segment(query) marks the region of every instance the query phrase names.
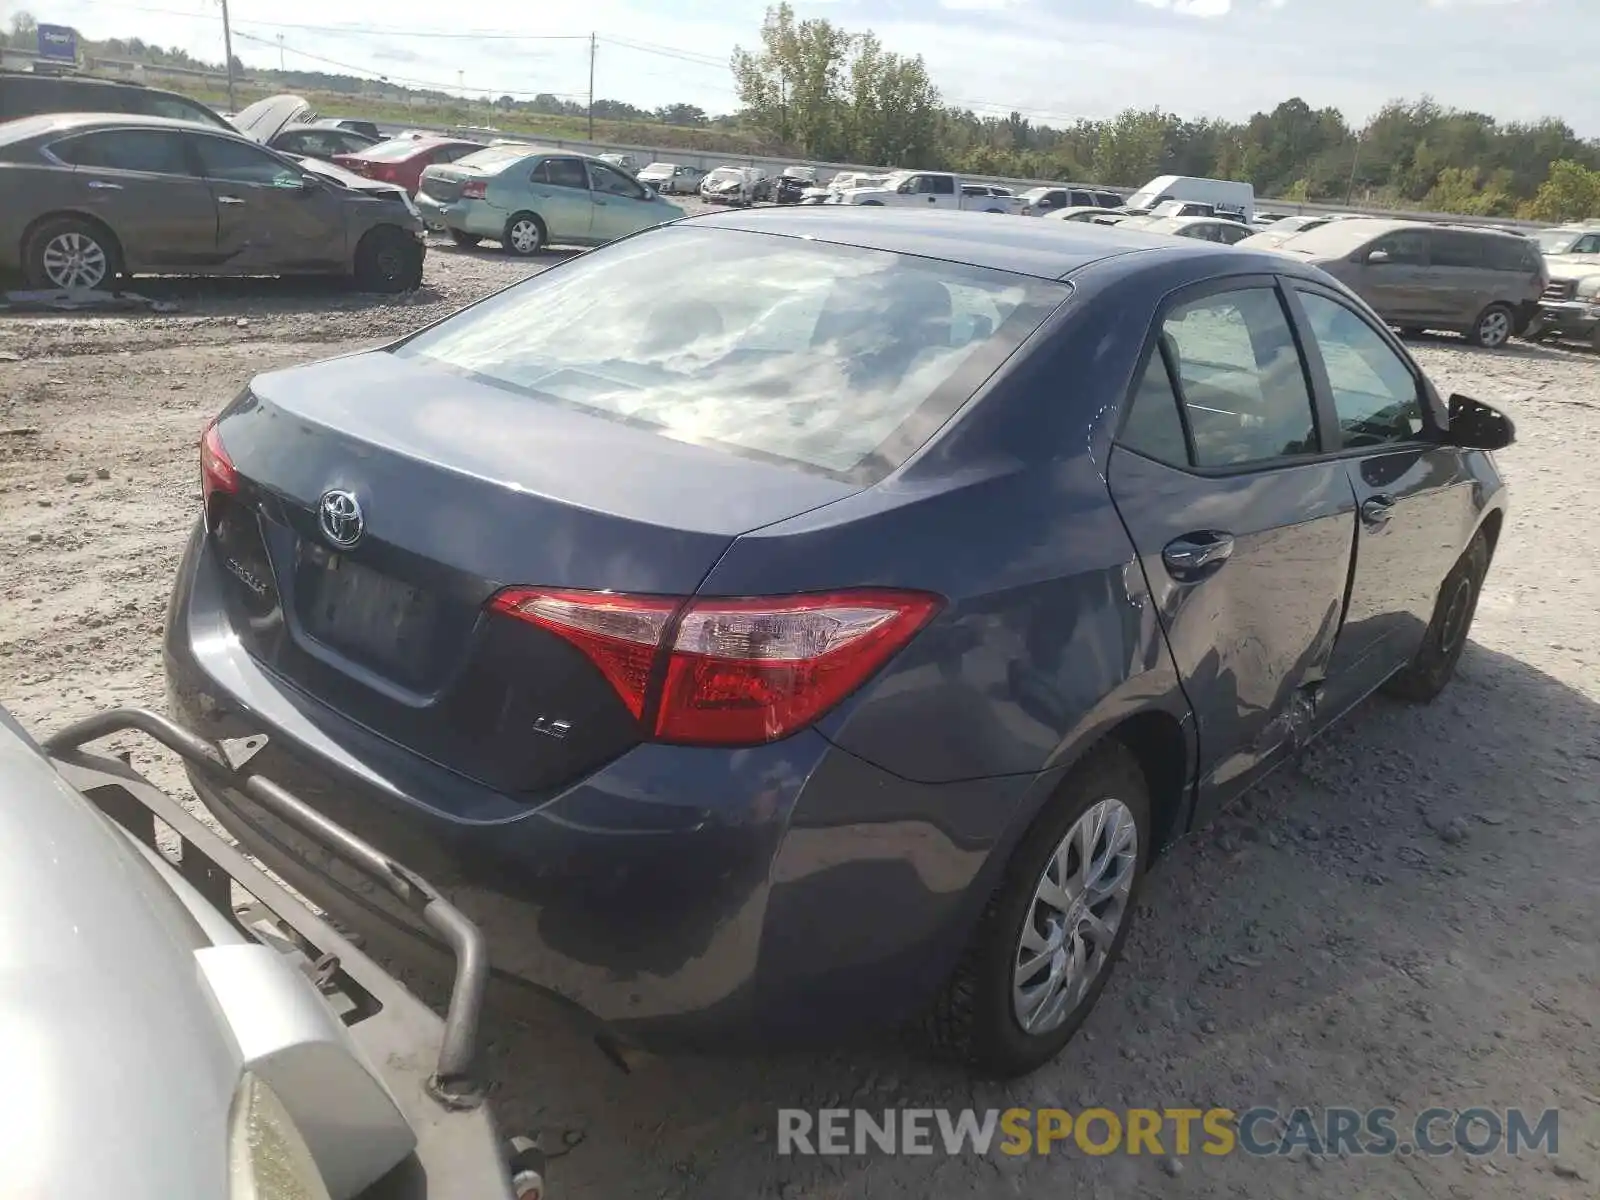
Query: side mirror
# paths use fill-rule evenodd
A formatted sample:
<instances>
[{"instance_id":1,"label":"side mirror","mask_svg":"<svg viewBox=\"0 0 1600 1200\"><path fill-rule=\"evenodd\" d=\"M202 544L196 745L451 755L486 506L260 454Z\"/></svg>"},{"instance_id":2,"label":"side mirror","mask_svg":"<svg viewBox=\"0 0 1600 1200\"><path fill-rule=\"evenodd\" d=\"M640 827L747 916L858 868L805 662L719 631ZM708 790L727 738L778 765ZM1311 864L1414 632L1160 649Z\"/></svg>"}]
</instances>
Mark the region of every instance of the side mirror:
<instances>
[{"instance_id":1,"label":"side mirror","mask_svg":"<svg viewBox=\"0 0 1600 1200\"><path fill-rule=\"evenodd\" d=\"M1448 425L1444 435L1447 444L1465 448L1492 451L1505 448L1515 441L1514 425L1510 419L1493 407L1461 394L1451 394L1448 403Z\"/></svg>"},{"instance_id":2,"label":"side mirror","mask_svg":"<svg viewBox=\"0 0 1600 1200\"><path fill-rule=\"evenodd\" d=\"M1386 250L1378 249L1370 252L1363 258L1366 263L1375 265L1389 263L1391 260L1391 254Z\"/></svg>"}]
</instances>

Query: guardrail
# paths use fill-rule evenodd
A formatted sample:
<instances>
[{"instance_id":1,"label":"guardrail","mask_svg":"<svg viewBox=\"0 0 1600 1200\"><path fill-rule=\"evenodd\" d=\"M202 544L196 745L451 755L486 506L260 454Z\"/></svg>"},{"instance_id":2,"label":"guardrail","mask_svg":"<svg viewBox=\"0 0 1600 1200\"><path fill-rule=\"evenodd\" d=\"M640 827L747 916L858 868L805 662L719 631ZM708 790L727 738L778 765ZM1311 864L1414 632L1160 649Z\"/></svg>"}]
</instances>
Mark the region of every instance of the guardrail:
<instances>
[{"instance_id":1,"label":"guardrail","mask_svg":"<svg viewBox=\"0 0 1600 1200\"><path fill-rule=\"evenodd\" d=\"M708 170L718 166L764 167L775 173L787 166L806 166L815 168L822 183L842 171L883 174L892 168L862 164L829 162L770 156L735 155L674 147L580 141L501 132L499 136L526 140L536 145L588 154L630 154L642 167L652 161L666 161ZM1291 214L1352 213L1397 219L1527 229L1543 228L1542 224L1509 218L1476 217L1459 214L1282 200L1257 197L1257 209ZM1115 192L1127 198L1135 189L1093 184L960 173L963 179L972 183L995 184L1021 190L1042 186L1086 188ZM379 125L384 132L397 132L404 127L445 132L445 126L407 125Z\"/></svg>"}]
</instances>

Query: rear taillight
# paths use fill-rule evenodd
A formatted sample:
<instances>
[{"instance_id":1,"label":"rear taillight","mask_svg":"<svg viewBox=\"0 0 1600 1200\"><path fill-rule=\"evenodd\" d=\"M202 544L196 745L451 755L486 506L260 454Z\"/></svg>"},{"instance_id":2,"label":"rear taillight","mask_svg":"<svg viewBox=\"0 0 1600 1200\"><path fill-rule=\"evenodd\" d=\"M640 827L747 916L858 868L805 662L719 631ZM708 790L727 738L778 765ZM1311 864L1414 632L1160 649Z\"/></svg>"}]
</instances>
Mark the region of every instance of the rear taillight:
<instances>
[{"instance_id":1,"label":"rear taillight","mask_svg":"<svg viewBox=\"0 0 1600 1200\"><path fill-rule=\"evenodd\" d=\"M213 498L218 495L236 493L238 489L238 474L221 439L216 420L214 417L206 426L200 442L200 462L203 505L208 525L213 516Z\"/></svg>"},{"instance_id":2,"label":"rear taillight","mask_svg":"<svg viewBox=\"0 0 1600 1200\"><path fill-rule=\"evenodd\" d=\"M494 596L490 608L554 632L583 652L610 682L627 707L656 741L707 745L751 745L780 740L808 726L866 682L933 617L941 600L925 593L869 589L769 598L674 598L513 587Z\"/></svg>"},{"instance_id":3,"label":"rear taillight","mask_svg":"<svg viewBox=\"0 0 1600 1200\"><path fill-rule=\"evenodd\" d=\"M470 181L463 184L460 191L461 198L468 199L481 199L486 197L486 181Z\"/></svg>"},{"instance_id":4,"label":"rear taillight","mask_svg":"<svg viewBox=\"0 0 1600 1200\"><path fill-rule=\"evenodd\" d=\"M655 661L664 633L682 602L671 598L639 597L618 594L517 588L500 592L490 601L491 608L554 632L585 653L608 680L636 719L642 717Z\"/></svg>"}]
</instances>

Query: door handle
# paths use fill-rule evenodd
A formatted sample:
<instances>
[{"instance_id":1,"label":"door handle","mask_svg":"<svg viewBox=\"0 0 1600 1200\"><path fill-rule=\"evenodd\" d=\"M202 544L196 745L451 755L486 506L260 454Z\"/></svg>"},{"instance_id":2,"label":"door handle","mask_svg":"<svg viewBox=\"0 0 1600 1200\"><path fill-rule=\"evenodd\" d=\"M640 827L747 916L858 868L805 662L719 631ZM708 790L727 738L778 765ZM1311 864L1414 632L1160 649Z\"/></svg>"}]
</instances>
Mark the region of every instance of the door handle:
<instances>
[{"instance_id":1,"label":"door handle","mask_svg":"<svg viewBox=\"0 0 1600 1200\"><path fill-rule=\"evenodd\" d=\"M1220 568L1231 557L1234 547L1234 538L1231 534L1215 531L1203 531L1184 535L1167 544L1162 553L1163 560L1170 574L1181 583L1193 581Z\"/></svg>"},{"instance_id":2,"label":"door handle","mask_svg":"<svg viewBox=\"0 0 1600 1200\"><path fill-rule=\"evenodd\" d=\"M937 197L931 194L928 198L928 204L936 203Z\"/></svg>"},{"instance_id":3,"label":"door handle","mask_svg":"<svg viewBox=\"0 0 1600 1200\"><path fill-rule=\"evenodd\" d=\"M93 190L114 190L118 191L123 190L123 185L118 183L100 180L88 180L87 187Z\"/></svg>"},{"instance_id":4,"label":"door handle","mask_svg":"<svg viewBox=\"0 0 1600 1200\"><path fill-rule=\"evenodd\" d=\"M1395 503L1392 497L1380 494L1371 497L1362 503L1360 507L1361 518L1366 525L1373 528L1382 527L1390 520Z\"/></svg>"},{"instance_id":5,"label":"door handle","mask_svg":"<svg viewBox=\"0 0 1600 1200\"><path fill-rule=\"evenodd\" d=\"M247 202L243 199L235 196L224 195L217 197L218 204L233 205L243 205Z\"/></svg>"}]
</instances>

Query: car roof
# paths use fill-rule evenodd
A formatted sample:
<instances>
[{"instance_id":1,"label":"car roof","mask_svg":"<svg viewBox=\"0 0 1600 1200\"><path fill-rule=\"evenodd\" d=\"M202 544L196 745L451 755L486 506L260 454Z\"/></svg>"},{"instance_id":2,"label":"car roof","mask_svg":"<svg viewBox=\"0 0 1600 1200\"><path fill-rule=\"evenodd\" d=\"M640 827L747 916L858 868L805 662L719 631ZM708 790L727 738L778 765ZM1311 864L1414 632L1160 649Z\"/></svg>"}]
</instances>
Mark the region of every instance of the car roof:
<instances>
[{"instance_id":1,"label":"car roof","mask_svg":"<svg viewBox=\"0 0 1600 1200\"><path fill-rule=\"evenodd\" d=\"M38 115L0 123L0 145L12 144L42 135L105 127L133 127L204 132L216 135L229 136L229 131L208 123L137 114L71 112Z\"/></svg>"},{"instance_id":2,"label":"car roof","mask_svg":"<svg viewBox=\"0 0 1600 1200\"><path fill-rule=\"evenodd\" d=\"M757 208L687 218L689 224L805 238L949 261L1053 280L1062 278L1091 263L1132 252L1199 253L1217 252L1214 244L1086 223L1030 220L997 221L989 214L926 211L870 206L840 205L793 209Z\"/></svg>"}]
</instances>

